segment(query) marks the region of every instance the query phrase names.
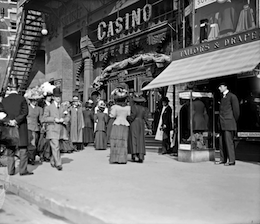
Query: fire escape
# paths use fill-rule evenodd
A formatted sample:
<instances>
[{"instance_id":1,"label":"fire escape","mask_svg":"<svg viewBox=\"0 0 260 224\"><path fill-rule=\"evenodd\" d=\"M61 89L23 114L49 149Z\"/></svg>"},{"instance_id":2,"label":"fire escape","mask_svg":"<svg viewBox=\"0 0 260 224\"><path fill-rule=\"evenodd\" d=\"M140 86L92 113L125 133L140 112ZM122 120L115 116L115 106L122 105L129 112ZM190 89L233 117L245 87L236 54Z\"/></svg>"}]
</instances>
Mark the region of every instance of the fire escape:
<instances>
[{"instance_id":1,"label":"fire escape","mask_svg":"<svg viewBox=\"0 0 260 224\"><path fill-rule=\"evenodd\" d=\"M17 78L20 86L20 91L26 90L28 83L28 79L33 66L34 60L35 60L37 51L39 47L42 35L41 33L43 20L42 17L42 13L34 10L23 10L17 32L14 44L12 46L10 51L11 53L5 77L3 84L3 89L7 88L9 78L13 76Z\"/></svg>"}]
</instances>

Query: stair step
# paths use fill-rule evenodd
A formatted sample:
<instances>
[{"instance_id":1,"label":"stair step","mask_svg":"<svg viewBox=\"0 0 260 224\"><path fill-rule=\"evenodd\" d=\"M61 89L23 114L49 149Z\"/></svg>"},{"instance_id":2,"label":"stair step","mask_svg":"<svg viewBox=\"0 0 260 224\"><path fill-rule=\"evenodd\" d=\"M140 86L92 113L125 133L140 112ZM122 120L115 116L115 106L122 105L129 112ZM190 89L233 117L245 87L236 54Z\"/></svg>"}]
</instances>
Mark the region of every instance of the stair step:
<instances>
[{"instance_id":1,"label":"stair step","mask_svg":"<svg viewBox=\"0 0 260 224\"><path fill-rule=\"evenodd\" d=\"M22 64L22 65L27 64L30 65L28 64L33 64L33 62L29 62L17 61L17 59L16 61L17 57L14 62L16 64Z\"/></svg>"},{"instance_id":2,"label":"stair step","mask_svg":"<svg viewBox=\"0 0 260 224\"><path fill-rule=\"evenodd\" d=\"M32 37L39 37L40 35L40 31L38 36L36 33L35 35L31 34L22 33L22 35Z\"/></svg>"},{"instance_id":3,"label":"stair step","mask_svg":"<svg viewBox=\"0 0 260 224\"><path fill-rule=\"evenodd\" d=\"M22 52L17 52L17 54L26 55L27 55L31 56L29 55L34 56L37 55L33 53L33 54Z\"/></svg>"},{"instance_id":4,"label":"stair step","mask_svg":"<svg viewBox=\"0 0 260 224\"><path fill-rule=\"evenodd\" d=\"M31 29L29 27L28 29L26 25L23 30L24 31L30 32L33 33L39 33L41 31L41 27L36 28L38 27L36 27Z\"/></svg>"}]
</instances>

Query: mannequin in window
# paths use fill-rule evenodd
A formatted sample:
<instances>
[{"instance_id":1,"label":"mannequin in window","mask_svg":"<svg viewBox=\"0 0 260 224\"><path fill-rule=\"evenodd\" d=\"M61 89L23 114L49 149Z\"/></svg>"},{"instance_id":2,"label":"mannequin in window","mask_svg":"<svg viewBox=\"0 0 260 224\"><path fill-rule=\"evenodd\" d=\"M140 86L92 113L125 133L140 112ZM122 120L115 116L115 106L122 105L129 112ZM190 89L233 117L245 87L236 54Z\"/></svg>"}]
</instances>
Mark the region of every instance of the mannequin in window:
<instances>
[{"instance_id":1,"label":"mannequin in window","mask_svg":"<svg viewBox=\"0 0 260 224\"><path fill-rule=\"evenodd\" d=\"M205 105L200 99L196 98L195 98L193 102L193 115L192 113L193 131L196 132L202 132L208 130L208 121L209 119Z\"/></svg>"},{"instance_id":2,"label":"mannequin in window","mask_svg":"<svg viewBox=\"0 0 260 224\"><path fill-rule=\"evenodd\" d=\"M221 4L221 6L219 10L219 25L220 35L222 35L232 33L235 31L235 10L231 1L226 1L226 2Z\"/></svg>"},{"instance_id":3,"label":"mannequin in window","mask_svg":"<svg viewBox=\"0 0 260 224\"><path fill-rule=\"evenodd\" d=\"M210 26L209 30L210 28L208 39L209 41L212 40L216 39L219 35L219 27L218 23L219 17L219 12L216 13L216 14L211 17L210 16L209 22Z\"/></svg>"},{"instance_id":4,"label":"mannequin in window","mask_svg":"<svg viewBox=\"0 0 260 224\"><path fill-rule=\"evenodd\" d=\"M208 38L208 34L209 30L208 25L208 19L202 19L200 22L200 43L201 43L205 42Z\"/></svg>"},{"instance_id":5,"label":"mannequin in window","mask_svg":"<svg viewBox=\"0 0 260 224\"><path fill-rule=\"evenodd\" d=\"M238 22L236 30L236 32L241 32L245 31L249 29L252 29L256 27L254 16L253 14L253 10L250 6L250 0L247 0L247 4L244 5L242 11L240 13Z\"/></svg>"}]
</instances>

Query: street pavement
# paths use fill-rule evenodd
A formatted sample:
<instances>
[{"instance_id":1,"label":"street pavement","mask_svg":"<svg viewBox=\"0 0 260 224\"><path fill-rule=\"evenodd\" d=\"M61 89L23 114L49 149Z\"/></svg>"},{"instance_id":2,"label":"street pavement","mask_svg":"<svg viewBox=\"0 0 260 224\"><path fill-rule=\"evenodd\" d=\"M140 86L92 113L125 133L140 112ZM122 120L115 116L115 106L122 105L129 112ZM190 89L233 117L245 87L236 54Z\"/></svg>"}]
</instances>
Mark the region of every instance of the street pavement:
<instances>
[{"instance_id":1,"label":"street pavement","mask_svg":"<svg viewBox=\"0 0 260 224\"><path fill-rule=\"evenodd\" d=\"M148 152L143 164L130 162L125 165L109 164L109 150L97 151L91 146L79 152L62 155L63 171L58 171L51 167L49 163L28 167L35 174L31 176L21 176L17 175L10 177L8 186L10 191L55 214L66 218L75 223L83 223L90 224L94 223L133 224L234 224L260 223L260 164L237 161L236 166L214 165L214 162L188 163L178 162L176 158ZM0 168L0 179L6 178L6 168Z\"/></svg>"},{"instance_id":2,"label":"street pavement","mask_svg":"<svg viewBox=\"0 0 260 224\"><path fill-rule=\"evenodd\" d=\"M7 193L5 198L5 202L3 207L0 211L0 223L3 224L72 224L72 223L60 217L58 217L46 211L42 210L35 205L28 202L20 197L13 194Z\"/></svg>"}]
</instances>

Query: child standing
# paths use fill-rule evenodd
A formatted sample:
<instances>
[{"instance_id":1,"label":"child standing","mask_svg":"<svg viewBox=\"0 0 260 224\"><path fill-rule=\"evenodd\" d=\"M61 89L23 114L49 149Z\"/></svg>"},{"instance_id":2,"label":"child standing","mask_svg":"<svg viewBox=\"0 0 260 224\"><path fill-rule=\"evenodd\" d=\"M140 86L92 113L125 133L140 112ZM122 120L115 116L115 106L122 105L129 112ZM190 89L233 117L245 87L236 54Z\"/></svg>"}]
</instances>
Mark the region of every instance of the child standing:
<instances>
[{"instance_id":1,"label":"child standing","mask_svg":"<svg viewBox=\"0 0 260 224\"><path fill-rule=\"evenodd\" d=\"M108 121L108 117L107 113L104 113L104 111L106 107L105 103L101 102L100 105L99 105L97 114L94 115L94 121L96 122L95 135L95 149L98 150L102 149L106 149L107 143L106 130L106 126Z\"/></svg>"}]
</instances>

